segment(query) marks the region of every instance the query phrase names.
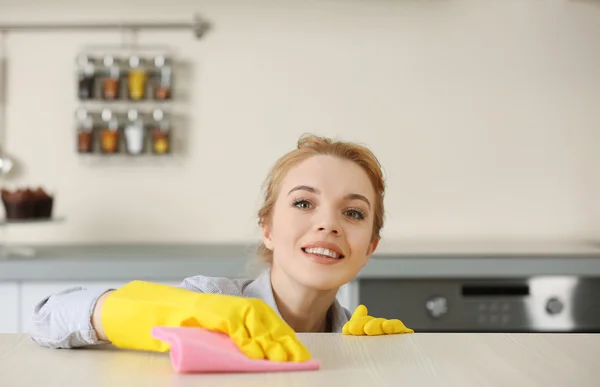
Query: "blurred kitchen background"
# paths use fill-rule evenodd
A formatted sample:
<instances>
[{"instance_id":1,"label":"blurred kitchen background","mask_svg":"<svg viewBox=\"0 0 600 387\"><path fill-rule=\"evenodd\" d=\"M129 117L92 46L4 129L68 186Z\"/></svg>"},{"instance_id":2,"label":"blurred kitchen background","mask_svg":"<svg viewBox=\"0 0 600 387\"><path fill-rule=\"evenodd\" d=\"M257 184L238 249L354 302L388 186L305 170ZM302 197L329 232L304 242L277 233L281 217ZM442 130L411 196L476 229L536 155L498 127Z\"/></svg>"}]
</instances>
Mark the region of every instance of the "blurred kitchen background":
<instances>
[{"instance_id":1,"label":"blurred kitchen background","mask_svg":"<svg viewBox=\"0 0 600 387\"><path fill-rule=\"evenodd\" d=\"M54 196L53 217L63 218L56 222L14 224L2 226L3 243L41 247L35 257L0 257L0 289L4 289L4 303L14 299L17 318L5 323L5 330L20 330L32 303L67 284L93 282L99 287L129 278L163 279L175 283L186 274L228 274L218 260L210 268L198 265L197 272L173 271L205 245L238 246L247 259L252 250L244 247L257 241L256 213L261 203L261 185L274 160L295 146L298 137L306 131L366 143L378 156L387 174L383 264L398 259L413 280L467 275L471 279L571 275L552 279L572 290L575 276L596 273L600 277L595 241L600 236L600 4L595 0L173 0L171 2L88 0L86 2L64 1L0 0L0 26L96 23L191 23L198 14L207 30L198 38L192 29L7 30L3 33L4 88L0 150L15 162L12 172L0 176L0 185L9 190L41 186ZM128 155L82 154L77 151L77 109L97 112L107 106L103 101L79 101L77 91L77 58L83 51L129 57L123 45L135 45L141 51L167 48L173 62L173 98L162 105L172 115L172 146L170 155ZM433 319L452 311L448 299L419 300L417 309ZM468 289L461 294L526 296L523 285ZM460 261L461 266L443 264L444 254L474 254L491 265ZM158 264L157 250L149 246L187 246L187 251ZM584 330L600 331L600 316L583 313ZM372 287L360 300L375 300L396 286ZM433 245L438 262L419 267L419 253L430 254ZM360 301L358 287L342 295L349 307ZM577 330L572 316L549 329ZM545 292L541 311L558 308ZM585 286L590 297L600 295L598 282ZM556 268L544 260L544 254L559 254ZM405 262L403 246L419 241ZM216 247L205 258L219 258L228 255ZM484 308L515 308L511 303L485 304ZM142 110L153 111L156 101L139 102ZM119 101L109 105L127 111L133 104ZM157 260L134 265L146 252ZM132 263L127 269L103 261ZM384 278L384 266L369 278ZM563 299L559 313L572 310ZM517 259L506 258L506 250L516 251ZM372 306L387 314L394 307ZM101 246L116 246L111 254ZM494 322L505 322L499 313Z\"/></svg>"}]
</instances>

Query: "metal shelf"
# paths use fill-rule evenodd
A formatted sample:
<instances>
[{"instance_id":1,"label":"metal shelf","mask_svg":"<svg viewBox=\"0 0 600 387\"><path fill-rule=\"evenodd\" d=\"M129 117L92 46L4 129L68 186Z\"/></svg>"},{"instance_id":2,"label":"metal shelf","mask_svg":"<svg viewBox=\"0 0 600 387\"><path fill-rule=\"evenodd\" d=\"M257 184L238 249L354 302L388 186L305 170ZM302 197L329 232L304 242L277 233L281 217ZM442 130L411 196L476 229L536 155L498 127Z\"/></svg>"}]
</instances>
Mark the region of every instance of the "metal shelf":
<instances>
[{"instance_id":1,"label":"metal shelf","mask_svg":"<svg viewBox=\"0 0 600 387\"><path fill-rule=\"evenodd\" d=\"M0 259L8 259L12 257L27 258L31 258L35 256L36 252L35 248L27 246L15 246L7 243L6 231L6 227L13 225L42 224L46 224L59 223L65 221L66 217L53 217L49 218L14 219L0 219Z\"/></svg>"},{"instance_id":2,"label":"metal shelf","mask_svg":"<svg viewBox=\"0 0 600 387\"><path fill-rule=\"evenodd\" d=\"M0 226L10 225L17 224L38 224L51 223L62 222L67 219L64 217L54 217L50 218L40 218L18 219L0 219Z\"/></svg>"}]
</instances>

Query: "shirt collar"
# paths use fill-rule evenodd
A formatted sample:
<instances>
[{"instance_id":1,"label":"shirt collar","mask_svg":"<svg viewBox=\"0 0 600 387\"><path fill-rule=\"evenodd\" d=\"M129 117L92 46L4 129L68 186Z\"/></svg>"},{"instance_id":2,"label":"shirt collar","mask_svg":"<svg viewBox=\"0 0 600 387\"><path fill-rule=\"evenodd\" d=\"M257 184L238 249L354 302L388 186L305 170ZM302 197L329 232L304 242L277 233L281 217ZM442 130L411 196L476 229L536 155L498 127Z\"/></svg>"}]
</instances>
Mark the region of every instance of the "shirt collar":
<instances>
[{"instance_id":1,"label":"shirt collar","mask_svg":"<svg viewBox=\"0 0 600 387\"><path fill-rule=\"evenodd\" d=\"M271 284L270 275L270 268L267 268L253 281L249 284L243 292L243 295L247 297L258 298L264 301L268 305L281 317L282 317L275 301ZM336 298L326 314L331 327L332 332L341 334L343 325L349 320L350 314L339 302Z\"/></svg>"}]
</instances>

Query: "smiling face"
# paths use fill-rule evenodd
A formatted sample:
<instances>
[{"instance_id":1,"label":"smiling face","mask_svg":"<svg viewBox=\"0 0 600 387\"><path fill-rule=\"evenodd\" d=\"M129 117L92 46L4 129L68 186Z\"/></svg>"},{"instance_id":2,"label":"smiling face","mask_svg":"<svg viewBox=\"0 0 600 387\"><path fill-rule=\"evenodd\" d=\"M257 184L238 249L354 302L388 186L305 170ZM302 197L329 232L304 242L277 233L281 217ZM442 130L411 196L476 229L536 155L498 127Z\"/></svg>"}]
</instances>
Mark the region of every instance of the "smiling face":
<instances>
[{"instance_id":1,"label":"smiling face","mask_svg":"<svg viewBox=\"0 0 600 387\"><path fill-rule=\"evenodd\" d=\"M301 162L289 171L282 182L270 221L263 226L263 240L266 247L273 252L273 270L280 270L290 279L304 286L318 290L329 290L337 288L353 279L366 263L377 245L379 239L373 239L374 207L376 198L374 189L366 172L354 162L336 157L319 155L311 157Z\"/></svg>"}]
</instances>

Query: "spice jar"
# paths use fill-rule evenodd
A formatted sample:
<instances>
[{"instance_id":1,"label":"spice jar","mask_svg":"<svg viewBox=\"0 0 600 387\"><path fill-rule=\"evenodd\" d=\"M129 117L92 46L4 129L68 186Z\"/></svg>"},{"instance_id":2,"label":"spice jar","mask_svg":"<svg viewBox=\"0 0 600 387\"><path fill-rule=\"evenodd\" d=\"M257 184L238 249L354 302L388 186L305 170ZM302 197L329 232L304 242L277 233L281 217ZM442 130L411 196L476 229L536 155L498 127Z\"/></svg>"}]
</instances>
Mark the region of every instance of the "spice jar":
<instances>
[{"instance_id":1,"label":"spice jar","mask_svg":"<svg viewBox=\"0 0 600 387\"><path fill-rule=\"evenodd\" d=\"M170 128L169 121L165 117L163 110L159 109L155 109L153 112L154 123L151 132L152 152L155 154L168 154L170 151Z\"/></svg>"},{"instance_id":2,"label":"spice jar","mask_svg":"<svg viewBox=\"0 0 600 387\"><path fill-rule=\"evenodd\" d=\"M142 67L141 60L138 56L131 56L129 60L129 65L130 65L128 78L129 82L129 98L132 100L142 100L145 96L146 84L147 78L147 74L146 70Z\"/></svg>"},{"instance_id":3,"label":"spice jar","mask_svg":"<svg viewBox=\"0 0 600 387\"><path fill-rule=\"evenodd\" d=\"M103 109L101 116L104 123L104 126L100 133L100 147L103 153L117 153L119 149L119 141L118 122L116 117L110 109Z\"/></svg>"},{"instance_id":4,"label":"spice jar","mask_svg":"<svg viewBox=\"0 0 600 387\"><path fill-rule=\"evenodd\" d=\"M78 77L78 96L80 100L88 100L94 98L95 82L95 67L92 58L86 55L81 55L77 58L78 70L77 69Z\"/></svg>"},{"instance_id":5,"label":"spice jar","mask_svg":"<svg viewBox=\"0 0 600 387\"><path fill-rule=\"evenodd\" d=\"M131 154L140 154L144 151L145 136L143 122L137 110L131 109L128 113L128 117L129 121L127 125L124 130L125 139L127 152Z\"/></svg>"},{"instance_id":6,"label":"spice jar","mask_svg":"<svg viewBox=\"0 0 600 387\"><path fill-rule=\"evenodd\" d=\"M76 114L78 121L77 145L77 149L79 153L93 153L93 120L90 114L84 109L78 109Z\"/></svg>"},{"instance_id":7,"label":"spice jar","mask_svg":"<svg viewBox=\"0 0 600 387\"><path fill-rule=\"evenodd\" d=\"M172 69L165 56L160 55L155 57L154 61L157 71L157 75L156 84L154 92L154 98L157 100L165 100L171 98L172 88L171 79L172 73Z\"/></svg>"},{"instance_id":8,"label":"spice jar","mask_svg":"<svg viewBox=\"0 0 600 387\"><path fill-rule=\"evenodd\" d=\"M119 65L111 54L104 57L104 65L106 68L108 74L103 83L103 98L106 100L114 100L119 98L120 92L120 70Z\"/></svg>"}]
</instances>

